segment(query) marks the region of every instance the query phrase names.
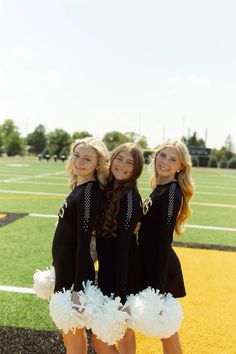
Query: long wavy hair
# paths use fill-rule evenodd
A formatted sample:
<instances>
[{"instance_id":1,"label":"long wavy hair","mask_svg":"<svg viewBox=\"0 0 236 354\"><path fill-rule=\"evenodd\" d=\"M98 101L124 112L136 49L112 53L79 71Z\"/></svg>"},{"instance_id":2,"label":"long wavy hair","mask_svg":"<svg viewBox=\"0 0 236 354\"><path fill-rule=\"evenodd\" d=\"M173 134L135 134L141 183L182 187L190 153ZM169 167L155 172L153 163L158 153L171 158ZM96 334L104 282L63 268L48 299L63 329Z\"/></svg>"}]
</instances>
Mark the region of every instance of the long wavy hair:
<instances>
[{"instance_id":1,"label":"long wavy hair","mask_svg":"<svg viewBox=\"0 0 236 354\"><path fill-rule=\"evenodd\" d=\"M100 217L99 216L97 231L97 236L116 237L117 235L117 230L118 222L117 222L120 206L120 200L132 189L137 187L137 178L141 175L143 168L144 161L142 152L139 146L133 143L126 143L119 146L115 149L113 151L110 158L110 168L109 172L108 181L104 191L104 201L103 210ZM111 167L114 160L122 151L128 151L131 153L133 160L133 169L132 176L128 180L122 181L116 181L111 171Z\"/></svg>"},{"instance_id":2,"label":"long wavy hair","mask_svg":"<svg viewBox=\"0 0 236 354\"><path fill-rule=\"evenodd\" d=\"M178 154L181 165L180 171L176 173L175 177L181 189L183 196L181 206L179 213L177 217L175 228L175 232L179 237L184 231L184 224L186 220L191 214L191 209L189 205L191 197L192 197L194 189L194 183L191 176L191 172L192 166L191 157L189 153L188 149L184 143L184 142L177 140L169 140L164 143L160 145L157 149L153 159L150 165L150 169L152 170L152 175L150 183L153 190L157 185L158 174L155 167L156 165L156 159L158 154L164 149L168 147L174 147Z\"/></svg>"},{"instance_id":3,"label":"long wavy hair","mask_svg":"<svg viewBox=\"0 0 236 354\"><path fill-rule=\"evenodd\" d=\"M72 190L76 187L77 183L77 177L73 171L73 156L76 148L80 145L93 148L95 150L97 157L97 166L94 175L98 181L101 189L105 189L104 188L106 184L109 171L109 156L108 151L104 143L100 139L93 137L86 137L86 138L74 140L76 141L71 144L70 155L68 159L66 164L66 168L70 176L69 181L69 186Z\"/></svg>"}]
</instances>

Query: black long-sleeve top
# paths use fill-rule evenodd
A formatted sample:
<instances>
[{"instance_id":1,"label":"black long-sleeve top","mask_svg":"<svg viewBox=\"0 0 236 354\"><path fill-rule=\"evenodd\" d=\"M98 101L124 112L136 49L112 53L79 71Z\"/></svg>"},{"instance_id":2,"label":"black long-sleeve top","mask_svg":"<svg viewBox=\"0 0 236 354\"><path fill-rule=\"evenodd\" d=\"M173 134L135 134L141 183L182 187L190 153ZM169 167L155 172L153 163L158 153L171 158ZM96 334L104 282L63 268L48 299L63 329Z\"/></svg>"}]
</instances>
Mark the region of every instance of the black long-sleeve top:
<instances>
[{"instance_id":1,"label":"black long-sleeve top","mask_svg":"<svg viewBox=\"0 0 236 354\"><path fill-rule=\"evenodd\" d=\"M139 224L142 215L141 198L136 188L133 188L121 199L118 220L117 237L112 236L110 237L98 235L96 242L98 260L99 264L98 279L98 284L104 294L109 296L112 292L116 296L120 296L122 303L125 303L127 294L136 293L139 289L138 280L138 248L135 230Z\"/></svg>"},{"instance_id":2,"label":"black long-sleeve top","mask_svg":"<svg viewBox=\"0 0 236 354\"><path fill-rule=\"evenodd\" d=\"M94 181L85 183L76 187L67 197L61 206L58 213L58 224L54 236L52 247L53 264L55 268L56 281L55 286L55 291L62 291L64 287L66 290L71 289L72 285L74 290L78 291L82 289L82 282L88 280L94 281L95 275L94 264L90 254L90 244L96 218L99 212L102 201L102 193L98 183Z\"/></svg>"},{"instance_id":3,"label":"black long-sleeve top","mask_svg":"<svg viewBox=\"0 0 236 354\"><path fill-rule=\"evenodd\" d=\"M182 192L177 182L173 182L166 184L157 186L143 204L143 216L139 236L139 240L141 259L143 270L143 288L150 286L156 289L159 289L162 293L167 292L171 292L174 297L178 297L185 296L185 290L180 262L171 245L173 240L173 234L177 217L181 206L182 196Z\"/></svg>"}]
</instances>

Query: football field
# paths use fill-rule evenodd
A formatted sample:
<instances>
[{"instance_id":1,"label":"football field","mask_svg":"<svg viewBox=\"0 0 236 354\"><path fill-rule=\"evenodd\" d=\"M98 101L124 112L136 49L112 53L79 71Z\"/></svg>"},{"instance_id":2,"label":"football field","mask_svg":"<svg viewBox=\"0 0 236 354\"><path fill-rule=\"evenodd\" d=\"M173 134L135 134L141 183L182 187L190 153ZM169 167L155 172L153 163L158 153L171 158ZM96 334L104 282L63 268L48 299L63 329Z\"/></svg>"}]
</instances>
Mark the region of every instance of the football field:
<instances>
[{"instance_id":1,"label":"football field","mask_svg":"<svg viewBox=\"0 0 236 354\"><path fill-rule=\"evenodd\" d=\"M187 291L187 297L181 300L183 306L185 317L182 328L180 333L183 345L184 353L189 354L231 354L236 353L236 341L235 337L236 319L235 309L236 305L235 295L236 285L236 170L193 168L193 178L195 182L195 192L191 205L193 213L188 221L185 234L180 238L176 239L176 251L182 262ZM55 227L57 211L60 205L69 191L67 183L68 179L64 164L60 162L40 162L36 159L8 158L0 158L0 290L0 326L14 326L41 329L55 329L49 316L47 303L37 298L34 294L23 293L19 288L32 288L32 275L36 268L43 269L51 264L51 243ZM137 334L137 353L148 354L161 353L160 346L154 341ZM145 169L139 181L139 189L144 199L150 192L148 171ZM184 247L189 244L191 248Z\"/></svg>"}]
</instances>

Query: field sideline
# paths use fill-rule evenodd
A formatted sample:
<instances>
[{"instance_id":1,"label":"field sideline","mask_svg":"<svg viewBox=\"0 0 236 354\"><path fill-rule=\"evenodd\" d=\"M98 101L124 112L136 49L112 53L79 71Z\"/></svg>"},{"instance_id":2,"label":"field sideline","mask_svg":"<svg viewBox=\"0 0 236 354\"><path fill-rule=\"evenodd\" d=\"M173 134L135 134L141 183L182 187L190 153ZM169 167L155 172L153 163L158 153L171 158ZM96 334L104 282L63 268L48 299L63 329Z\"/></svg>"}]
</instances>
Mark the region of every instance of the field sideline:
<instances>
[{"instance_id":1,"label":"field sideline","mask_svg":"<svg viewBox=\"0 0 236 354\"><path fill-rule=\"evenodd\" d=\"M67 176L63 163L59 162L40 162L36 160L22 159L6 159L0 158L0 213L26 213L27 215L0 228L0 285L27 288L32 288L32 276L36 268L43 269L51 263L50 249L58 207L68 192L67 181ZM181 300L184 309L185 317L181 334L185 354L195 353L230 354L236 353L236 345L233 330L236 326L235 309L235 279L236 261L235 252L195 249L176 247L176 251L179 255L183 265L188 295L185 299ZM192 173L196 186L195 194L191 204L193 214L189 221L184 235L177 242L222 246L236 247L236 170L207 169L195 168ZM0 308L1 314L0 325L25 327L43 329L55 329L48 315L47 303L41 301L31 294L22 294L0 291ZM160 347L156 347L154 341L138 336L138 353L152 354L160 352ZM146 169L139 180L139 188L143 198L149 194L148 175Z\"/></svg>"}]
</instances>

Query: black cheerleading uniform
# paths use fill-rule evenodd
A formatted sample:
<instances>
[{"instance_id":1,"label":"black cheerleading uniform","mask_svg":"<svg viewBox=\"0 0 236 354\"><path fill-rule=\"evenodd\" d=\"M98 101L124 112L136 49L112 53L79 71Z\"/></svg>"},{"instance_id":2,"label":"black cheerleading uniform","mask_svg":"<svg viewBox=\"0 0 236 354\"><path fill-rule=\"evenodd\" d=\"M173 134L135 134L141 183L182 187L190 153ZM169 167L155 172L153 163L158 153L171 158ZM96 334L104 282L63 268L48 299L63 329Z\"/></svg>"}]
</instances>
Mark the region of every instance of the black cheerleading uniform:
<instances>
[{"instance_id":1,"label":"black cheerleading uniform","mask_svg":"<svg viewBox=\"0 0 236 354\"><path fill-rule=\"evenodd\" d=\"M169 292L175 297L182 297L186 295L181 267L179 260L171 245L173 240L173 234L177 217L181 206L182 198L182 192L177 182L171 182L166 184L157 186L143 204L143 216L139 236L139 241L142 267L143 269L143 288L150 286L155 289L159 289L161 293L165 293Z\"/></svg>"},{"instance_id":2,"label":"black cheerleading uniform","mask_svg":"<svg viewBox=\"0 0 236 354\"><path fill-rule=\"evenodd\" d=\"M82 184L75 187L65 200L61 206L58 213L58 224L54 236L52 247L53 264L55 268L56 281L55 282L55 292L65 290L71 289L73 284L73 290L78 291L83 289L82 282L88 280L94 281L95 273L94 264L90 254L90 244L96 218L98 214L102 200L102 191L99 187L99 183L94 181Z\"/></svg>"},{"instance_id":3,"label":"black cheerleading uniform","mask_svg":"<svg viewBox=\"0 0 236 354\"><path fill-rule=\"evenodd\" d=\"M142 213L141 202L141 198L136 188L132 188L120 201L120 206L118 218L118 228L115 236L107 237L108 236L99 235L96 239L97 255L99 264L98 277L98 285L105 296L107 295L113 294L120 297L123 304L126 302L126 295L133 293L137 293L140 289L138 283L139 279L138 260L138 248L136 232L139 226Z\"/></svg>"}]
</instances>

